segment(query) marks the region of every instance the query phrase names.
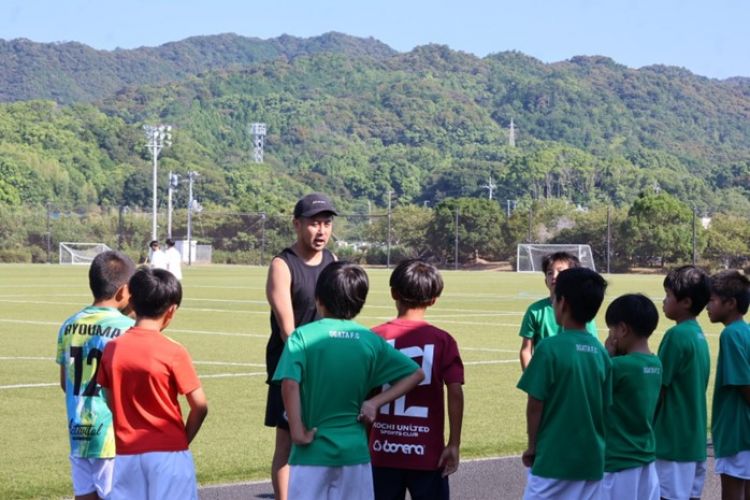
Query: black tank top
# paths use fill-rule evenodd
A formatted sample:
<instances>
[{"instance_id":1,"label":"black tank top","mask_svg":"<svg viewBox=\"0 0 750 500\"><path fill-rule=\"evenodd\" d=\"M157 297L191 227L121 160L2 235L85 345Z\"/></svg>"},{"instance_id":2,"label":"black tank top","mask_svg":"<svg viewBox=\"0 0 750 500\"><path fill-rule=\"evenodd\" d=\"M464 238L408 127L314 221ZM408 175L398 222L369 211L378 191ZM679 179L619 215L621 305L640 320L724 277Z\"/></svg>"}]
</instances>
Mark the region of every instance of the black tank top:
<instances>
[{"instance_id":1,"label":"black tank top","mask_svg":"<svg viewBox=\"0 0 750 500\"><path fill-rule=\"evenodd\" d=\"M291 294L295 328L319 319L315 304L315 288L319 275L326 266L335 260L332 253L324 248L321 262L317 265L312 266L306 264L295 254L291 248L285 248L277 257L283 260L288 266L291 276ZM281 329L272 310L270 316L271 333L266 350L266 361L268 378L266 382L270 382L280 358L284 347L284 342L281 335Z\"/></svg>"}]
</instances>

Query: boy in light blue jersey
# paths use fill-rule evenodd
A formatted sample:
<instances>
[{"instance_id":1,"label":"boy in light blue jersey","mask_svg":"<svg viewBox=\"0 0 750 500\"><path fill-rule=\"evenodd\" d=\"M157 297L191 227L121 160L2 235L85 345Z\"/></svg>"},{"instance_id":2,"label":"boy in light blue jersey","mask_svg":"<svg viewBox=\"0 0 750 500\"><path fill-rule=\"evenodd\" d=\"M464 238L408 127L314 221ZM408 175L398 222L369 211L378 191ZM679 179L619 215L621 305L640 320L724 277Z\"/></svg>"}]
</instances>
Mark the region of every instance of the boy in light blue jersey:
<instances>
[{"instance_id":1,"label":"boy in light blue jersey","mask_svg":"<svg viewBox=\"0 0 750 500\"><path fill-rule=\"evenodd\" d=\"M712 417L712 431L715 454L715 470L721 476L722 498L750 499L750 328L743 318L750 305L750 280L738 271L724 271L711 276L711 293L707 308L710 320L715 323L719 322L725 325L720 337L720 347L716 372Z\"/></svg>"},{"instance_id":2,"label":"boy in light blue jersey","mask_svg":"<svg viewBox=\"0 0 750 500\"><path fill-rule=\"evenodd\" d=\"M89 284L94 298L94 302L66 320L59 329L56 360L60 367L60 386L65 393L68 427L71 451L70 456L74 495L77 500L106 498L111 491L115 451L115 446L112 416L100 386L95 382L105 344L133 326L134 320L122 313L128 311L129 298L128 281L135 271L135 265L129 257L117 251L107 251L96 256L89 270Z\"/></svg>"}]
</instances>

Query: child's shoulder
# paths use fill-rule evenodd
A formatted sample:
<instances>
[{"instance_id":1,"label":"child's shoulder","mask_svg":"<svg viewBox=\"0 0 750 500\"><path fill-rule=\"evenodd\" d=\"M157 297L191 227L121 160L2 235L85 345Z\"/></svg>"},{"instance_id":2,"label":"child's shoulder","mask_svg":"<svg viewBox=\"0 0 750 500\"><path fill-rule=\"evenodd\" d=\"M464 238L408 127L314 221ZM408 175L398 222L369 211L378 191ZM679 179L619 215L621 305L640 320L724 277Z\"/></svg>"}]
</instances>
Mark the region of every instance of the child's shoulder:
<instances>
[{"instance_id":1,"label":"child's shoulder","mask_svg":"<svg viewBox=\"0 0 750 500\"><path fill-rule=\"evenodd\" d=\"M372 331L387 340L399 338L404 340L412 338L423 340L436 340L448 342L455 342L453 336L448 332L427 321L408 320L396 318L385 323L379 325L372 328Z\"/></svg>"}]
</instances>

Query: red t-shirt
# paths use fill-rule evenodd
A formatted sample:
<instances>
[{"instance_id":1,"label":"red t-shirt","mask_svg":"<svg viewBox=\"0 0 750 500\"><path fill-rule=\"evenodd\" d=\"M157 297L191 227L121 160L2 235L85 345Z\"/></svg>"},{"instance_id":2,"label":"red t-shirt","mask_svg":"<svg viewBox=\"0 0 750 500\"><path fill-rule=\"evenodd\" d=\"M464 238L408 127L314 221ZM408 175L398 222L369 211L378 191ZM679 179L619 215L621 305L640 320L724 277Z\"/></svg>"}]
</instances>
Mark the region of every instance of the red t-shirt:
<instances>
[{"instance_id":1,"label":"red t-shirt","mask_svg":"<svg viewBox=\"0 0 750 500\"><path fill-rule=\"evenodd\" d=\"M370 434L370 449L373 466L408 469L433 470L438 469L438 462L445 445L444 438L445 409L444 404L444 384L458 383L463 384L464 380L463 366L456 342L448 333L425 322L396 319L372 329L379 335L420 364L425 374L423 382L413 390L388 405L381 407Z\"/></svg>"},{"instance_id":2,"label":"red t-shirt","mask_svg":"<svg viewBox=\"0 0 750 500\"><path fill-rule=\"evenodd\" d=\"M156 331L133 327L124 334L108 343L103 354L96 381L112 395L116 448L117 455L127 455L158 451L182 451L188 449L188 444L177 394L186 394L198 389L201 385L188 352L183 346Z\"/></svg>"}]
</instances>

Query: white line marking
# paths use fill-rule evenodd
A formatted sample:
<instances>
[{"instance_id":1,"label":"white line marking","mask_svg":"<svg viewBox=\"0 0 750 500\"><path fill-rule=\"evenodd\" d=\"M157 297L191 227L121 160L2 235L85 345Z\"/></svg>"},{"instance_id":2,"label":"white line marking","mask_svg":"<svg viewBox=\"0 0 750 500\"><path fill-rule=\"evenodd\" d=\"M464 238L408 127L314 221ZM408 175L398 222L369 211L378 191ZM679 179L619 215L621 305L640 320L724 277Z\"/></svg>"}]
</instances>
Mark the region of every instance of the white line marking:
<instances>
[{"instance_id":1,"label":"white line marking","mask_svg":"<svg viewBox=\"0 0 750 500\"><path fill-rule=\"evenodd\" d=\"M463 362L464 366L471 365L483 365L498 364L519 363L519 359L515 359L511 360L493 360L479 361Z\"/></svg>"},{"instance_id":2,"label":"white line marking","mask_svg":"<svg viewBox=\"0 0 750 500\"><path fill-rule=\"evenodd\" d=\"M229 373L223 374L201 375L198 377L201 379L218 378L241 377L265 376L268 374L265 372L250 372L248 373Z\"/></svg>"},{"instance_id":3,"label":"white line marking","mask_svg":"<svg viewBox=\"0 0 750 500\"><path fill-rule=\"evenodd\" d=\"M8 389L29 388L55 387L60 387L59 383L38 383L34 384L22 384L8 385L0 386L0 390Z\"/></svg>"}]
</instances>

